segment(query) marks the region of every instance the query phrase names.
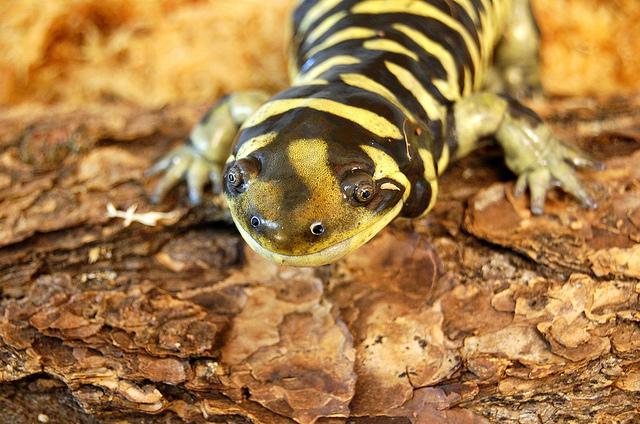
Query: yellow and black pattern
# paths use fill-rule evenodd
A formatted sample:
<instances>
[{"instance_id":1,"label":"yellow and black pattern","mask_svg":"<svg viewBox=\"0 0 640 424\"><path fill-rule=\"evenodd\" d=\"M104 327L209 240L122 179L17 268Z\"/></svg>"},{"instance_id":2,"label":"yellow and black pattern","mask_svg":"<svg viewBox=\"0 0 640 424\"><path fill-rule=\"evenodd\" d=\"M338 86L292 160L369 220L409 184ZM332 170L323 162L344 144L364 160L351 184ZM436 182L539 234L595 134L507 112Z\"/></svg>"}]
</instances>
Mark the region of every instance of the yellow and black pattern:
<instances>
[{"instance_id":1,"label":"yellow and black pattern","mask_svg":"<svg viewBox=\"0 0 640 424\"><path fill-rule=\"evenodd\" d=\"M284 152L287 144L293 141L291 125L302 121L324 123L309 125L305 137L323 140L331 155L349 148L359 150L366 145L378 150L393 160L410 185L402 188L408 196L402 214L409 217L421 215L434 206L437 190L437 175L443 171L456 149L455 142L445 143L448 117L452 103L479 88L509 7L508 0L303 0L294 12L293 86L271 100L245 124L236 148L254 151L245 144L264 147L264 134L274 134L270 142L278 145L279 151Z\"/></svg>"},{"instance_id":2,"label":"yellow and black pattern","mask_svg":"<svg viewBox=\"0 0 640 424\"><path fill-rule=\"evenodd\" d=\"M346 242L360 245L398 215L412 217L423 215L434 205L438 189L437 178L456 151L455 138L445 136L452 104L481 84L509 2L502 0L303 0L294 12L293 68L292 87L270 99L243 124L229 160L239 177L248 175L254 181L238 190L233 184L226 186L230 206L246 239L265 254L286 253L288 263L294 262L291 257L304 256L305 264L315 263L314 253L323 264L334 259L327 250L334 248L341 256L346 249L335 247ZM349 197L362 186L371 187L364 194L371 197L358 202ZM302 229L295 234L290 228Z\"/></svg>"},{"instance_id":3,"label":"yellow and black pattern","mask_svg":"<svg viewBox=\"0 0 640 424\"><path fill-rule=\"evenodd\" d=\"M186 178L192 200L197 202L208 179L224 192L232 217L243 237L255 250L274 261L294 265L318 265L330 263L365 243L397 216L419 217L431 210L438 194L438 177L452 160L471 152L482 137L494 137L503 147L507 164L518 176L518 192L530 187L532 213L542 213L546 191L557 184L589 206L594 204L566 162L579 166L593 163L556 139L538 116L510 97L489 92L483 87L504 81L517 89L520 81L536 81L538 36L528 0L302 0L294 12L291 57L292 86L271 98L259 92L233 93L214 106L191 133L189 144L176 150L156 165L153 170L167 170L156 191L158 199L180 179ZM491 59L498 40L500 61L490 73Z\"/></svg>"}]
</instances>

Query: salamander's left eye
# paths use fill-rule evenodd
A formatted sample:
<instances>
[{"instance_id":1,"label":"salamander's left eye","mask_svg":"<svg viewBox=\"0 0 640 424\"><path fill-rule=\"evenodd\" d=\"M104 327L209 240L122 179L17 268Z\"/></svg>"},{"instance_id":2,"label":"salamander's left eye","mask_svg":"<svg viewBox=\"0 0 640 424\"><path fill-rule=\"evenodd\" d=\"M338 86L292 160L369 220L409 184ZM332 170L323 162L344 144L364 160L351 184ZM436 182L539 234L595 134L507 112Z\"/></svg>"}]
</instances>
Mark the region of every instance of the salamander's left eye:
<instances>
[{"instance_id":1,"label":"salamander's left eye","mask_svg":"<svg viewBox=\"0 0 640 424\"><path fill-rule=\"evenodd\" d=\"M361 203L366 203L371 200L373 196L375 188L371 181L363 181L358 183L354 191L354 196L353 194L355 200Z\"/></svg>"},{"instance_id":2,"label":"salamander's left eye","mask_svg":"<svg viewBox=\"0 0 640 424\"><path fill-rule=\"evenodd\" d=\"M362 171L355 171L347 176L342 183L342 188L345 198L346 198L356 205L363 205L369 203L374 197L376 188L375 183L371 176Z\"/></svg>"}]
</instances>

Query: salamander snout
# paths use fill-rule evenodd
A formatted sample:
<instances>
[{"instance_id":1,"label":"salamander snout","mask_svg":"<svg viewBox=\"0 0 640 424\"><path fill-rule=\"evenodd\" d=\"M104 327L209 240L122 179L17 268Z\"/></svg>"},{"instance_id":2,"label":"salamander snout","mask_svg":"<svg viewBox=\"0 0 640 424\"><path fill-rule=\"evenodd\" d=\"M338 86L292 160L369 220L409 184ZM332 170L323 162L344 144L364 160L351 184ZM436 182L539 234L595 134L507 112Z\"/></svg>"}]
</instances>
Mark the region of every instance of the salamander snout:
<instances>
[{"instance_id":1,"label":"salamander snout","mask_svg":"<svg viewBox=\"0 0 640 424\"><path fill-rule=\"evenodd\" d=\"M297 238L306 240L311 243L322 238L321 236L327 232L327 227L322 221L316 220L308 224L296 222L292 219L272 220L267 219L258 213L248 215L248 223L253 232L257 233L272 240L273 243L284 245L280 247L286 248L287 242Z\"/></svg>"}]
</instances>

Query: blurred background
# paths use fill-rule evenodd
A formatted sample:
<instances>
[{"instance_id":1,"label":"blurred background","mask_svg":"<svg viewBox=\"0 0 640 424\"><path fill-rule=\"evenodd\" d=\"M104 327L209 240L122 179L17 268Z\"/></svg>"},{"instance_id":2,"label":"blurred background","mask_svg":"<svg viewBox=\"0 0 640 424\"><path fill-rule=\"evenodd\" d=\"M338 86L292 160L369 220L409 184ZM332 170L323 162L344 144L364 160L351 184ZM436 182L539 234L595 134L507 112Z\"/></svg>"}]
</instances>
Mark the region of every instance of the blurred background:
<instances>
[{"instance_id":1,"label":"blurred background","mask_svg":"<svg viewBox=\"0 0 640 424\"><path fill-rule=\"evenodd\" d=\"M286 36L290 13L297 0L19 0L0 0L0 105L13 105L32 102L80 104L110 101L124 101L151 107L160 107L170 103L211 101L226 92L244 88L262 88L275 91L286 86ZM640 91L640 0L534 0L534 7L543 34L542 73L545 91L550 95L607 97L625 95Z\"/></svg>"}]
</instances>

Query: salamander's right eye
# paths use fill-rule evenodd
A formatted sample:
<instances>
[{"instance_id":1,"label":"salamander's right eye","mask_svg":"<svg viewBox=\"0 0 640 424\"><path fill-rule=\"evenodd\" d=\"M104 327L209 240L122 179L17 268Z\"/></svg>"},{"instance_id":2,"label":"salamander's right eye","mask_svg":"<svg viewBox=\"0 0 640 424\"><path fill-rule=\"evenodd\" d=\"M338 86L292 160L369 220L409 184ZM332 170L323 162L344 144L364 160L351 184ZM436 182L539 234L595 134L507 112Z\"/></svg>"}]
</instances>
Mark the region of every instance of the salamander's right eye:
<instances>
[{"instance_id":1,"label":"salamander's right eye","mask_svg":"<svg viewBox=\"0 0 640 424\"><path fill-rule=\"evenodd\" d=\"M375 182L371 176L364 172L359 170L355 170L342 180L342 188L343 194L353 205L366 205L375 197L376 191L376 186Z\"/></svg>"},{"instance_id":2,"label":"salamander's right eye","mask_svg":"<svg viewBox=\"0 0 640 424\"><path fill-rule=\"evenodd\" d=\"M231 165L227 170L225 174L226 187L229 193L238 194L245 191L252 178L256 178L260 170L260 163L256 158L250 157L240 159Z\"/></svg>"},{"instance_id":3,"label":"salamander's right eye","mask_svg":"<svg viewBox=\"0 0 640 424\"><path fill-rule=\"evenodd\" d=\"M228 172L226 178L228 183L235 188L236 188L240 187L243 183L243 178L242 173L238 166L234 165Z\"/></svg>"},{"instance_id":4,"label":"salamander's right eye","mask_svg":"<svg viewBox=\"0 0 640 424\"><path fill-rule=\"evenodd\" d=\"M358 182L353 195L354 199L360 203L366 203L371 200L375 190L375 186L371 180L365 179Z\"/></svg>"}]
</instances>

